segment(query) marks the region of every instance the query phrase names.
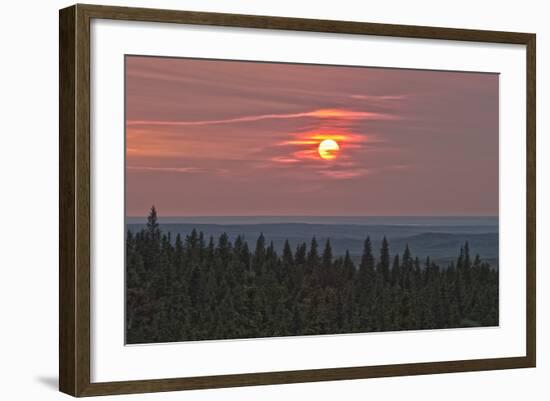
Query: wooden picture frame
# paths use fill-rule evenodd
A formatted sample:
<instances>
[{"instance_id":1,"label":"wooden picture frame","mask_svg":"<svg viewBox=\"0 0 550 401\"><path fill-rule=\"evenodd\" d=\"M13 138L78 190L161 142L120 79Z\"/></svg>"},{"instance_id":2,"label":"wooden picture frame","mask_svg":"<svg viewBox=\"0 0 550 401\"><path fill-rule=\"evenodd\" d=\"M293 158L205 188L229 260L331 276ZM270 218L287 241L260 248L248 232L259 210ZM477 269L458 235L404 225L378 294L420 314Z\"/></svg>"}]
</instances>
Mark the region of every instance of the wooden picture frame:
<instances>
[{"instance_id":1,"label":"wooden picture frame","mask_svg":"<svg viewBox=\"0 0 550 401\"><path fill-rule=\"evenodd\" d=\"M59 216L60 220L59 359L59 391L75 396L87 396L243 386L367 378L534 367L536 362L535 194L535 65L535 34L352 22L163 10L87 5L80 4L60 10L59 22L60 32L59 108L60 140L60 189ZM95 18L101 19L156 22L233 27L399 37L513 44L526 45L527 153L527 201L526 318L526 356L513 357L373 366L273 372L96 383L90 381L91 345L90 312L90 47L90 21Z\"/></svg>"}]
</instances>

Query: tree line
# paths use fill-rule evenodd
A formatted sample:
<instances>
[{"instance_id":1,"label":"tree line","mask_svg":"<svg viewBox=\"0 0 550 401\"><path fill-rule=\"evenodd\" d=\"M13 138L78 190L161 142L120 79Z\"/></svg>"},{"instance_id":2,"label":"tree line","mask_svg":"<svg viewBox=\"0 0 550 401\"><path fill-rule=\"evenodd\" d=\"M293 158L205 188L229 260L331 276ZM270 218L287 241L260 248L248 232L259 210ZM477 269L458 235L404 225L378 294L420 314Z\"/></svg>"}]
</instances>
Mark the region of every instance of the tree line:
<instances>
[{"instance_id":1,"label":"tree line","mask_svg":"<svg viewBox=\"0 0 550 401\"><path fill-rule=\"evenodd\" d=\"M379 253L375 256L370 239L366 238L360 263L357 267L347 251L345 256L334 257L329 239L321 246L314 237L308 246L304 243L293 250L287 240L280 256L261 234L252 250L240 235L232 243L225 233L215 240L194 230L184 238L178 234L173 239L170 233L162 233L154 206L147 219L147 226L135 234L128 230L126 241L126 342L132 344L214 339L246 338L448 328L498 325L498 270L492 268L477 255L472 259L467 242L460 250L456 261L443 268L428 258L422 262L406 247L402 255L391 255L388 241L384 237Z\"/></svg>"}]
</instances>

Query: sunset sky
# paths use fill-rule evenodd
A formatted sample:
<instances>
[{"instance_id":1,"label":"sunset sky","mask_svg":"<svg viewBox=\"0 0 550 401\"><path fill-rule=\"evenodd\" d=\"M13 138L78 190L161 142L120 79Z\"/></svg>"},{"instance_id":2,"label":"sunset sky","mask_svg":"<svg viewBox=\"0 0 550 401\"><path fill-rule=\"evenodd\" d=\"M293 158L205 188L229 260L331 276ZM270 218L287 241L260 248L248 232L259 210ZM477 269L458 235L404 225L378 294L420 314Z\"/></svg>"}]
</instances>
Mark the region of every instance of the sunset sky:
<instances>
[{"instance_id":1,"label":"sunset sky","mask_svg":"<svg viewBox=\"0 0 550 401\"><path fill-rule=\"evenodd\" d=\"M143 216L154 203L162 216L199 216L310 215L315 216L372 215L498 215L498 75L494 74L227 61L126 56L126 212L128 216ZM324 143L320 153L319 144L326 139L333 140Z\"/></svg>"}]
</instances>

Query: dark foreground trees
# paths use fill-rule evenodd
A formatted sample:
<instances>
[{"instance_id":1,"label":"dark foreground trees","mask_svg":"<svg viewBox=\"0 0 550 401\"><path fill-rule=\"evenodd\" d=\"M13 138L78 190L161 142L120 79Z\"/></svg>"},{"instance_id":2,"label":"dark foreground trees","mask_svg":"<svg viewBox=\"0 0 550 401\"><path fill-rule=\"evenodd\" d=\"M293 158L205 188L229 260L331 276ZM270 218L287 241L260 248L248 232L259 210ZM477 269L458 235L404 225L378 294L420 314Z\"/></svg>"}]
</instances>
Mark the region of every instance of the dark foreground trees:
<instances>
[{"instance_id":1,"label":"dark foreground trees","mask_svg":"<svg viewBox=\"0 0 550 401\"><path fill-rule=\"evenodd\" d=\"M354 264L349 254L334 258L329 240L320 246L314 237L309 246L302 244L293 250L287 241L280 256L261 234L251 250L243 238L237 237L232 243L225 233L215 240L195 231L184 238L161 233L153 207L146 228L135 234L128 232L126 243L126 327L127 343L146 343L214 339L326 334L417 329L433 329L498 325L498 271L491 268L477 256L471 258L467 242L462 248L456 262L443 269L428 259L422 262L413 256L408 248L400 255L391 255L388 241L384 239L380 252L375 257L369 237L365 242L363 254L359 266Z\"/></svg>"}]
</instances>

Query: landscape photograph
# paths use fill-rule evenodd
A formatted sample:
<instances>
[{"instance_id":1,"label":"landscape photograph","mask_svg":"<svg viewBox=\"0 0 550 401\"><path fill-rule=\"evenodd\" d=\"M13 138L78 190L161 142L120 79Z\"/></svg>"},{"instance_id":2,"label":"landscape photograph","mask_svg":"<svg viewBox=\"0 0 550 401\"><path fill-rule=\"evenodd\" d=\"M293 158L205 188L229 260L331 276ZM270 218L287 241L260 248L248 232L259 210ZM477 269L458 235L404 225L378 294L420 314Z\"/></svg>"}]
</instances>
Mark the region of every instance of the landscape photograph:
<instances>
[{"instance_id":1,"label":"landscape photograph","mask_svg":"<svg viewBox=\"0 0 550 401\"><path fill-rule=\"evenodd\" d=\"M125 344L139 344L424 330L458 329L499 326L499 74L488 73L127 55L125 61Z\"/></svg>"}]
</instances>

